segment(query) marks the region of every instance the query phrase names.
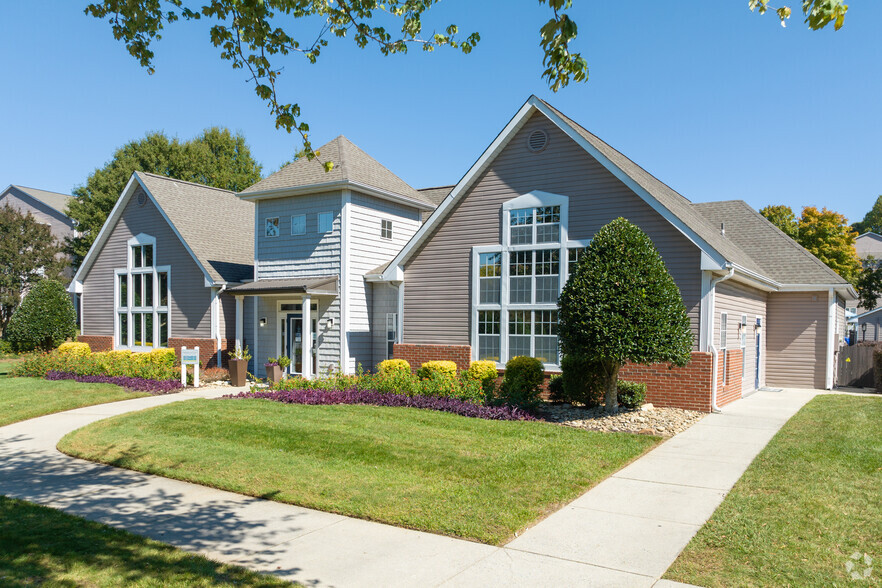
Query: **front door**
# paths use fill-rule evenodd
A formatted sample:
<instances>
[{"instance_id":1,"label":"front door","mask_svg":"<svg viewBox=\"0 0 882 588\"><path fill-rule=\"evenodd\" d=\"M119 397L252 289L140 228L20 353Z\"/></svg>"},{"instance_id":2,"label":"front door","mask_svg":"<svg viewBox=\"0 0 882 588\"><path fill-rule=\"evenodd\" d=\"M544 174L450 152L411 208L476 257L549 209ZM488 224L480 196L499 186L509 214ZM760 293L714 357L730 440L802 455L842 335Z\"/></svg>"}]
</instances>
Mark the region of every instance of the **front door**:
<instances>
[{"instance_id":1,"label":"front door","mask_svg":"<svg viewBox=\"0 0 882 588\"><path fill-rule=\"evenodd\" d=\"M303 323L302 314L287 314L286 343L286 347L291 363L288 371L292 374L303 374L302 356L303 344ZM316 332L317 320L312 318L312 340L311 344L312 372L314 376L317 372L317 361L316 345L317 337Z\"/></svg>"}]
</instances>

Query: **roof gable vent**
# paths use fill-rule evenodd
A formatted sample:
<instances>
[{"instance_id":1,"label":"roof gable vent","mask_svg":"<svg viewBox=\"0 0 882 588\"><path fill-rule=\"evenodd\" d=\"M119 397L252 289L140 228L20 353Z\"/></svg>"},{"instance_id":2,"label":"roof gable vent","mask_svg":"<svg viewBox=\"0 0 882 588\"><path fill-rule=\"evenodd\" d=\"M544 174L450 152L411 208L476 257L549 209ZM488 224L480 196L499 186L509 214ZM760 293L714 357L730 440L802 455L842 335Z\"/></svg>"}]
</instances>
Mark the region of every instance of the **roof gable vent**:
<instances>
[{"instance_id":1,"label":"roof gable vent","mask_svg":"<svg viewBox=\"0 0 882 588\"><path fill-rule=\"evenodd\" d=\"M137 197L137 202L138 206L143 206L145 205L147 201L147 196L146 194L143 190L138 192Z\"/></svg>"},{"instance_id":2,"label":"roof gable vent","mask_svg":"<svg viewBox=\"0 0 882 588\"><path fill-rule=\"evenodd\" d=\"M548 141L548 137L545 131L540 129L537 129L530 133L527 139L527 145L529 150L533 152L540 152L546 148Z\"/></svg>"}]
</instances>

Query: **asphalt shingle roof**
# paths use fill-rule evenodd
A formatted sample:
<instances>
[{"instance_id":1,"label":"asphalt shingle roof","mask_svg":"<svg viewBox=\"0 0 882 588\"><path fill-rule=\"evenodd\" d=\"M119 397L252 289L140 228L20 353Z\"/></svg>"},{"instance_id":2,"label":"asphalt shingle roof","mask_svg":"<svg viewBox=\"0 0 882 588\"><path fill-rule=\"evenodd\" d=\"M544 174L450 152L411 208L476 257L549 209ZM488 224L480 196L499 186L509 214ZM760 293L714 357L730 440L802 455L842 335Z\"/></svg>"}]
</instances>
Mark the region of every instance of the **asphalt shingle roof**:
<instances>
[{"instance_id":1,"label":"asphalt shingle roof","mask_svg":"<svg viewBox=\"0 0 882 588\"><path fill-rule=\"evenodd\" d=\"M723 201L691 204L693 208L708 219L716 226L724 223L726 237L761 264L760 273L765 276L783 284L846 284L847 281L761 215L748 204L740 200Z\"/></svg>"},{"instance_id":2,"label":"asphalt shingle roof","mask_svg":"<svg viewBox=\"0 0 882 588\"><path fill-rule=\"evenodd\" d=\"M72 195L53 192L16 185L12 186L21 191L42 202L60 213L65 214L68 202L73 198Z\"/></svg>"},{"instance_id":3,"label":"asphalt shingle roof","mask_svg":"<svg viewBox=\"0 0 882 588\"><path fill-rule=\"evenodd\" d=\"M237 197L234 192L143 172L135 172L169 218L199 261L216 282L236 282L253 277L254 249L254 205Z\"/></svg>"},{"instance_id":4,"label":"asphalt shingle roof","mask_svg":"<svg viewBox=\"0 0 882 588\"><path fill-rule=\"evenodd\" d=\"M244 195L271 190L315 185L348 180L413 199L434 206L431 200L408 184L354 144L346 136L341 135L319 148L320 157L312 160L302 158L290 164L240 193ZM324 170L323 163L328 161L333 162L334 166L330 173Z\"/></svg>"}]
</instances>

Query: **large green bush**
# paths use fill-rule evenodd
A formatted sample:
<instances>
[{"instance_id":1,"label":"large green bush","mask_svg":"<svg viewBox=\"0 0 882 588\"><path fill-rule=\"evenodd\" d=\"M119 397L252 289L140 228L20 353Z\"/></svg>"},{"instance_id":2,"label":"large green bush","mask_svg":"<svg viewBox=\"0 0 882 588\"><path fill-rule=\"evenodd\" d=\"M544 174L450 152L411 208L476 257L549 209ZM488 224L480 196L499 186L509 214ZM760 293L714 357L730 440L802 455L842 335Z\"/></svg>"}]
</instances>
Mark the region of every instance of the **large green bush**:
<instances>
[{"instance_id":1,"label":"large green bush","mask_svg":"<svg viewBox=\"0 0 882 588\"><path fill-rule=\"evenodd\" d=\"M559 340L564 355L580 354L599 364L607 412L614 412L617 407L617 383L619 370L626 363L648 364L666 362L681 366L687 364L691 358L693 338L687 313L678 288L649 237L637 227L623 218L618 218L600 229L582 255L563 289L559 302Z\"/></svg>"},{"instance_id":2,"label":"large green bush","mask_svg":"<svg viewBox=\"0 0 882 588\"><path fill-rule=\"evenodd\" d=\"M549 389L552 400L577 404L581 404L587 407L599 406L602 395L602 380L597 362L592 360L581 354L570 354L564 356L561 361L562 373L560 377L560 383L553 389Z\"/></svg>"},{"instance_id":3,"label":"large green bush","mask_svg":"<svg viewBox=\"0 0 882 588\"><path fill-rule=\"evenodd\" d=\"M491 402L498 405L507 405L529 410L535 409L540 402L539 396L544 379L544 368L542 362L535 358L523 356L511 358L506 364L502 385Z\"/></svg>"},{"instance_id":4,"label":"large green bush","mask_svg":"<svg viewBox=\"0 0 882 588\"><path fill-rule=\"evenodd\" d=\"M36 283L30 290L10 320L6 334L7 340L19 351L28 351L36 349L50 350L56 348L67 339L76 336L76 313L70 295L66 292L62 283L56 280L45 279Z\"/></svg>"}]
</instances>

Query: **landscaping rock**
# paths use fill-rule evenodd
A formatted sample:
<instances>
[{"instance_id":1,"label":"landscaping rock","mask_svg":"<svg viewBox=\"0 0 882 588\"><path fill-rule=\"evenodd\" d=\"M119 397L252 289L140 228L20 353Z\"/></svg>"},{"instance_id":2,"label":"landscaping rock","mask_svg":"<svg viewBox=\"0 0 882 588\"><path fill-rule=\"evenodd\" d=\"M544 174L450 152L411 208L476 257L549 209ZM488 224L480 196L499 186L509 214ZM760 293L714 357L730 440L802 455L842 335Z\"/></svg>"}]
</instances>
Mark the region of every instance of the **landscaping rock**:
<instances>
[{"instance_id":1,"label":"landscaping rock","mask_svg":"<svg viewBox=\"0 0 882 588\"><path fill-rule=\"evenodd\" d=\"M559 404L548 403L537 409L537 415L548 421L568 426L590 430L608 432L624 432L671 437L685 430L703 418L704 413L673 408L661 408L646 404L638 409L625 409L620 407L619 411L611 415L606 414L604 407L586 408L563 403Z\"/></svg>"}]
</instances>

